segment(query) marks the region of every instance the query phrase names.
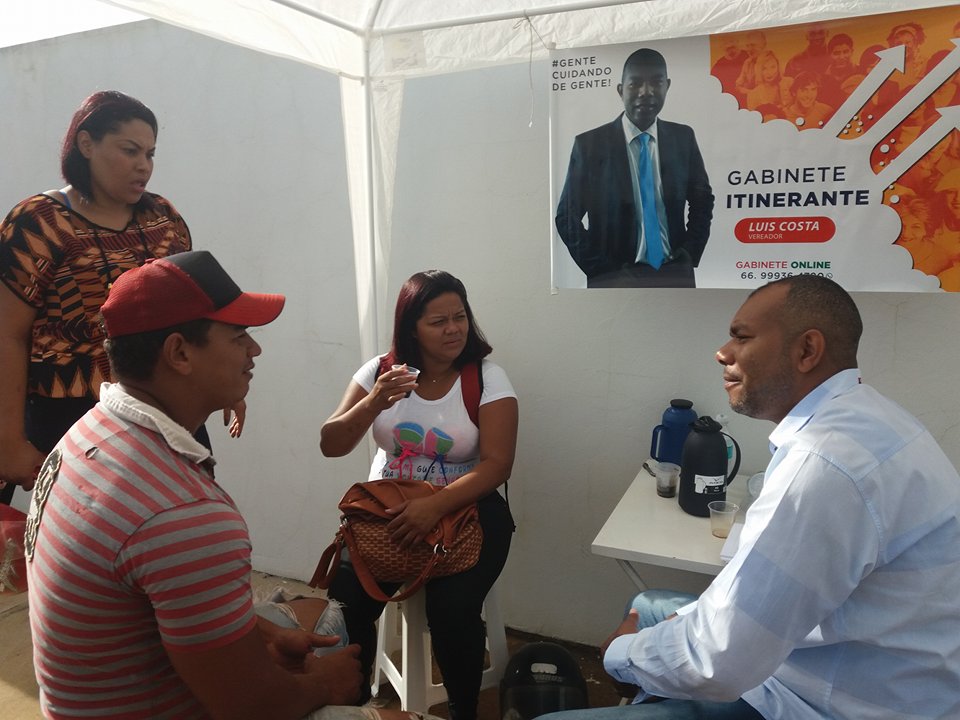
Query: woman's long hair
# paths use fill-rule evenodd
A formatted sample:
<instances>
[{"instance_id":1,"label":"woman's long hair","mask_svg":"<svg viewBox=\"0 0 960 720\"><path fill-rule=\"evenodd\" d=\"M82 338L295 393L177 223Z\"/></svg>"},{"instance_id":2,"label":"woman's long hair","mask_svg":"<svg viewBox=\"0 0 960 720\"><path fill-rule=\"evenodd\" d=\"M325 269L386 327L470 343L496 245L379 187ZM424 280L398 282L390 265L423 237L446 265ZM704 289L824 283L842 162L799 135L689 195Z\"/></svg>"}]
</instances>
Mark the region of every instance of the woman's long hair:
<instances>
[{"instance_id":1,"label":"woman's long hair","mask_svg":"<svg viewBox=\"0 0 960 720\"><path fill-rule=\"evenodd\" d=\"M427 304L438 296L452 292L458 295L464 307L468 321L468 329L465 347L453 364L458 369L471 362L476 362L493 352L476 322L467 298L467 292L462 282L451 274L441 270L429 270L414 274L401 286L395 310L393 339L388 359L390 364L401 363L421 367L422 355L415 333L417 321L422 317Z\"/></svg>"}]
</instances>

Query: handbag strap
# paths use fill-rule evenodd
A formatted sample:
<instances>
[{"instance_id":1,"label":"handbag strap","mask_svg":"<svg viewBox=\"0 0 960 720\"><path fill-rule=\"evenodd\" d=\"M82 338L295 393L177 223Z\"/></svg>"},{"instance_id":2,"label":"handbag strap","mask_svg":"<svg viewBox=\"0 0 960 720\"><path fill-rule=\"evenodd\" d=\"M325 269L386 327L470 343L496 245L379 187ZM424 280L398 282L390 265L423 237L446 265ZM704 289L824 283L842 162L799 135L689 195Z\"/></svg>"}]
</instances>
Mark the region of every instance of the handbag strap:
<instances>
[{"instance_id":1,"label":"handbag strap","mask_svg":"<svg viewBox=\"0 0 960 720\"><path fill-rule=\"evenodd\" d=\"M402 592L390 597L383 592L363 561L350 533L341 528L333 541L323 552L313 575L308 585L315 588L329 589L339 567L342 550L345 543L349 551L355 573L366 593L372 598L381 602L402 601L410 597L420 589L429 577L435 565L441 557L440 553L434 554L421 573L413 582L409 583Z\"/></svg>"},{"instance_id":2,"label":"handbag strap","mask_svg":"<svg viewBox=\"0 0 960 720\"><path fill-rule=\"evenodd\" d=\"M339 565L339 561L344 543L344 538L342 529L337 532L334 540L324 551L321 556L316 569L311 579L308 583L310 587L325 589L329 588L336 574Z\"/></svg>"},{"instance_id":3,"label":"handbag strap","mask_svg":"<svg viewBox=\"0 0 960 720\"><path fill-rule=\"evenodd\" d=\"M323 589L329 588L336 574L343 548L347 547L356 576L368 595L379 602L402 601L416 593L430 577L437 563L443 558L444 548L451 546L464 523L477 516L476 504L444 516L438 524L437 535L430 540L436 543L435 551L417 578L407 584L403 591L390 598L382 591L366 565L356 545L349 519L344 515L333 542L324 550L309 585ZM379 484L396 487L403 496L403 488L434 491L430 486L419 481L406 481L380 480L355 485L348 490L340 504L342 513L348 497L353 505L360 503L354 492L358 488L369 492Z\"/></svg>"},{"instance_id":4,"label":"handbag strap","mask_svg":"<svg viewBox=\"0 0 960 720\"><path fill-rule=\"evenodd\" d=\"M387 596L381 589L364 562L356 547L351 533L347 530L344 534L355 573L364 590L371 598L380 602L387 602L391 601L400 602L410 597L418 591L429 578L436 564L442 556L438 553L434 554L416 579L408 583L402 591L392 596Z\"/></svg>"}]
</instances>

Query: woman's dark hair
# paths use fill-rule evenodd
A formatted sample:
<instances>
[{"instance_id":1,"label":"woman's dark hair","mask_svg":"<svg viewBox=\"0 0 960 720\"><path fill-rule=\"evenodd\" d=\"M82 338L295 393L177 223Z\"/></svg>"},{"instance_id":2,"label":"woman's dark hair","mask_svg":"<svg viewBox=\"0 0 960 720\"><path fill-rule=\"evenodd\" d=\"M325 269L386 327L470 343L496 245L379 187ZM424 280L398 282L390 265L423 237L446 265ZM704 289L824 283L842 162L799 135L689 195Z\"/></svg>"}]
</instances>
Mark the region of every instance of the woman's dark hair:
<instances>
[{"instance_id":1,"label":"woman's dark hair","mask_svg":"<svg viewBox=\"0 0 960 720\"><path fill-rule=\"evenodd\" d=\"M203 348L208 342L208 333L213 321L208 319L198 319L159 330L105 339L104 344L114 380L123 379L145 381L150 379L160 355L160 351L166 338L175 333L181 334L188 343Z\"/></svg>"},{"instance_id":2,"label":"woman's dark hair","mask_svg":"<svg viewBox=\"0 0 960 720\"><path fill-rule=\"evenodd\" d=\"M89 162L80 151L76 141L80 131L87 131L94 141L100 142L106 134L118 131L121 124L136 119L143 121L151 127L156 138L158 126L154 113L140 101L118 91L99 91L86 98L74 114L63 141L60 158L62 175L65 180L84 196L88 198L92 197L92 185ZM149 196L145 193L141 202Z\"/></svg>"},{"instance_id":3,"label":"woman's dark hair","mask_svg":"<svg viewBox=\"0 0 960 720\"><path fill-rule=\"evenodd\" d=\"M421 354L419 344L415 336L416 323L423 315L426 305L438 296L452 292L458 295L464 307L468 321L468 329L465 347L453 364L458 369L469 363L482 359L491 353L492 349L485 339L474 318L463 282L447 272L436 269L413 274L401 287L396 304L392 345L388 359L390 363L405 363L421 368Z\"/></svg>"}]
</instances>

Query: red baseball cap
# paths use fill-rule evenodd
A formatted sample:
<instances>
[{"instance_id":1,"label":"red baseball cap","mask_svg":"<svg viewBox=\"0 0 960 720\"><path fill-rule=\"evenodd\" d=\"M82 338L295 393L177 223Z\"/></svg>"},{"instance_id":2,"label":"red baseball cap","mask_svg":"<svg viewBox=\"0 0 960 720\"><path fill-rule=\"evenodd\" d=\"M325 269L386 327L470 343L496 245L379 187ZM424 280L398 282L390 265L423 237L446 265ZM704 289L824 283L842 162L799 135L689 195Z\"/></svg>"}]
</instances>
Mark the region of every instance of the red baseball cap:
<instances>
[{"instance_id":1,"label":"red baseball cap","mask_svg":"<svg viewBox=\"0 0 960 720\"><path fill-rule=\"evenodd\" d=\"M284 307L285 296L278 294L243 293L209 251L189 251L161 258L150 259L144 265L123 272L113 285L101 310L106 337L112 338L158 330L194 320L205 319L246 327L264 325L274 321Z\"/></svg>"}]
</instances>

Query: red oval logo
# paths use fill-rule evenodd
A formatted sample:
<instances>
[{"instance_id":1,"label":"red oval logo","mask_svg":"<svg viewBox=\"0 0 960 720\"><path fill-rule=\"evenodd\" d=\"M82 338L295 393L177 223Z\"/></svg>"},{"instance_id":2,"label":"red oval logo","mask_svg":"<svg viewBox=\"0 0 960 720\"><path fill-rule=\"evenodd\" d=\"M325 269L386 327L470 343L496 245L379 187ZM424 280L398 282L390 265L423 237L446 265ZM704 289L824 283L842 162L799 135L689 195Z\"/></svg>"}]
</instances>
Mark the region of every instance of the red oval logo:
<instances>
[{"instance_id":1,"label":"red oval logo","mask_svg":"<svg viewBox=\"0 0 960 720\"><path fill-rule=\"evenodd\" d=\"M735 235L741 243L755 244L802 243L822 243L831 239L836 231L835 223L831 218L824 216L812 217L783 217L745 218L739 221L735 228Z\"/></svg>"}]
</instances>

